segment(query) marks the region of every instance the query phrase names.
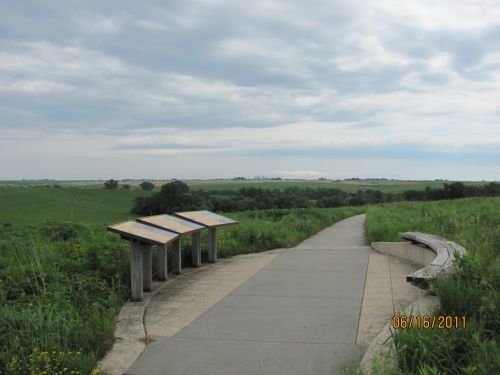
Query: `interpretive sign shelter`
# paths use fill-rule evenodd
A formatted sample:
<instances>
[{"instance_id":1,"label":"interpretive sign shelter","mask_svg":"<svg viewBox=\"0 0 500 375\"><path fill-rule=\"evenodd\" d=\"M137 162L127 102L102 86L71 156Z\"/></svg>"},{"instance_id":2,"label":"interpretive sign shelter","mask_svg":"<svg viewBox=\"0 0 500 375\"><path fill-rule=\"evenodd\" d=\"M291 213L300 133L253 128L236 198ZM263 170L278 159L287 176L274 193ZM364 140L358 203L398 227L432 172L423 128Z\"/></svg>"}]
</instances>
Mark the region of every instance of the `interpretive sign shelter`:
<instances>
[{"instance_id":1,"label":"interpretive sign shelter","mask_svg":"<svg viewBox=\"0 0 500 375\"><path fill-rule=\"evenodd\" d=\"M156 245L164 247L169 243L178 239L179 234L166 230L133 221L129 221L108 226L108 230L112 232L117 233L124 239L129 240L131 244L131 296L133 301L142 301L144 291L151 291L152 281L152 256L151 245Z\"/></svg>"},{"instance_id":2,"label":"interpretive sign shelter","mask_svg":"<svg viewBox=\"0 0 500 375\"><path fill-rule=\"evenodd\" d=\"M171 215L164 214L160 215L138 218L138 222L153 226L157 228L164 229L177 233L180 235L191 234L192 236L192 263L193 267L201 267L201 250L200 231L206 227ZM158 251L159 258L158 269L160 275L166 279L167 275L167 270L166 266L167 262L167 256L166 247L164 247ZM174 273L181 273L181 256L180 237L174 241L173 246L175 250L176 258L175 262Z\"/></svg>"},{"instance_id":3,"label":"interpretive sign shelter","mask_svg":"<svg viewBox=\"0 0 500 375\"><path fill-rule=\"evenodd\" d=\"M217 228L226 226L235 225L239 223L238 221L222 216L206 210L201 211L178 212L173 214L180 218L208 227L208 258L209 262L213 263L217 262Z\"/></svg>"}]
</instances>

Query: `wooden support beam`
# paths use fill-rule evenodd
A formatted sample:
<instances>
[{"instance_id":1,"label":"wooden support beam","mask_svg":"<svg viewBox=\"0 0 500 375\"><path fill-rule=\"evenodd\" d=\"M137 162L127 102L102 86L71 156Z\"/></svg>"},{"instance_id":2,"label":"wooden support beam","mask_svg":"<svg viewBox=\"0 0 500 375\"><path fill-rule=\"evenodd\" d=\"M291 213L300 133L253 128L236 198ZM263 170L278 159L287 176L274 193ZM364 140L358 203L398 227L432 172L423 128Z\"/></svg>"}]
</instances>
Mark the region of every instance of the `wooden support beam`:
<instances>
[{"instance_id":1,"label":"wooden support beam","mask_svg":"<svg viewBox=\"0 0 500 375\"><path fill-rule=\"evenodd\" d=\"M197 268L201 266L201 235L200 231L198 231L192 233L192 247L191 251L192 253L192 266Z\"/></svg>"},{"instance_id":2,"label":"wooden support beam","mask_svg":"<svg viewBox=\"0 0 500 375\"><path fill-rule=\"evenodd\" d=\"M142 249L143 261L142 260L143 266L143 290L146 292L150 292L152 288L152 246L145 244L141 244Z\"/></svg>"},{"instance_id":3,"label":"wooden support beam","mask_svg":"<svg viewBox=\"0 0 500 375\"><path fill-rule=\"evenodd\" d=\"M133 241L131 241L131 262L130 260L131 268L131 297L133 301L142 301L143 297L143 256L142 251L141 244Z\"/></svg>"},{"instance_id":4,"label":"wooden support beam","mask_svg":"<svg viewBox=\"0 0 500 375\"><path fill-rule=\"evenodd\" d=\"M164 281L167 280L168 276L168 266L167 249L167 245L162 245L164 246L158 246L156 269L157 276L160 281Z\"/></svg>"},{"instance_id":5,"label":"wooden support beam","mask_svg":"<svg viewBox=\"0 0 500 375\"><path fill-rule=\"evenodd\" d=\"M174 257L173 273L176 274L180 274L181 272L182 265L181 264L181 242L180 237L178 238L172 242L172 249Z\"/></svg>"},{"instance_id":6,"label":"wooden support beam","mask_svg":"<svg viewBox=\"0 0 500 375\"><path fill-rule=\"evenodd\" d=\"M208 228L208 261L211 263L216 263L217 261L217 228Z\"/></svg>"}]
</instances>

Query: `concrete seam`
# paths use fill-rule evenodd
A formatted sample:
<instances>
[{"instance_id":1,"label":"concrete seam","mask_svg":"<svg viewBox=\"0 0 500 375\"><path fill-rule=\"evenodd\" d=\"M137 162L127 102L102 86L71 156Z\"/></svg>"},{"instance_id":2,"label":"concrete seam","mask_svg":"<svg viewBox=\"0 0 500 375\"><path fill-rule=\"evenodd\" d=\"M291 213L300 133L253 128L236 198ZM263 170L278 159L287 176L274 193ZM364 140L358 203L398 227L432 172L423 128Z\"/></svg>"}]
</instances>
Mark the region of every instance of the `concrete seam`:
<instances>
[{"instance_id":1,"label":"concrete seam","mask_svg":"<svg viewBox=\"0 0 500 375\"><path fill-rule=\"evenodd\" d=\"M367 272L369 267L370 259L371 255L369 255L365 271L365 281L364 285L363 290L361 301L360 312L359 312L357 328L356 333L356 343L358 342L359 326L360 325L361 317L363 309L363 301L365 300L364 296L366 288L367 280L368 282Z\"/></svg>"},{"instance_id":2,"label":"concrete seam","mask_svg":"<svg viewBox=\"0 0 500 375\"><path fill-rule=\"evenodd\" d=\"M392 273L391 260L391 256L388 256L389 270L389 274L391 291L391 295L393 310L393 314L397 313L396 312L394 300L394 293L393 286Z\"/></svg>"}]
</instances>

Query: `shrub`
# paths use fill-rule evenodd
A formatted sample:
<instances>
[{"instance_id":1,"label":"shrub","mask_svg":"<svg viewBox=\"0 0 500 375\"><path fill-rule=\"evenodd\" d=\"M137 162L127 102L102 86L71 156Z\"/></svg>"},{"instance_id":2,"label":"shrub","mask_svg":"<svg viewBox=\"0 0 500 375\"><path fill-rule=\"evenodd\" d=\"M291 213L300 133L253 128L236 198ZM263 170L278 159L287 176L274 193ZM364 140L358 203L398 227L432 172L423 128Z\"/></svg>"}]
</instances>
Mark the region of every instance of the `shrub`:
<instances>
[{"instance_id":1,"label":"shrub","mask_svg":"<svg viewBox=\"0 0 500 375\"><path fill-rule=\"evenodd\" d=\"M139 186L143 189L141 190L148 191L152 191L155 187L156 186L152 183L148 181L143 181Z\"/></svg>"},{"instance_id":2,"label":"shrub","mask_svg":"<svg viewBox=\"0 0 500 375\"><path fill-rule=\"evenodd\" d=\"M108 189L112 190L113 189L117 189L118 187L119 182L117 180L111 179L109 180L107 180L104 184L104 189Z\"/></svg>"}]
</instances>

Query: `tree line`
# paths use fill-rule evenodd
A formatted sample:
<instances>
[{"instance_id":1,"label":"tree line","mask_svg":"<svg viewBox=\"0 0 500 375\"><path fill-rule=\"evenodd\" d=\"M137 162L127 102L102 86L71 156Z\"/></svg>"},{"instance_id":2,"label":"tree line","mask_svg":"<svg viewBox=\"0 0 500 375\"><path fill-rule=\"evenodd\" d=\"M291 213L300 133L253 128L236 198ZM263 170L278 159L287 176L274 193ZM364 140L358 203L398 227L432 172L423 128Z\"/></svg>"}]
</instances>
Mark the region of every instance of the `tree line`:
<instances>
[{"instance_id":1,"label":"tree line","mask_svg":"<svg viewBox=\"0 0 500 375\"><path fill-rule=\"evenodd\" d=\"M341 189L288 187L283 190L277 189L266 189L253 187L236 190L192 191L187 184L181 181L174 181L163 185L159 192L146 197L138 197L134 199L132 213L142 215L151 215L179 211L203 209L228 212L281 208L301 208L316 207L320 208L354 206L401 201L425 201L460 198L478 196L500 196L500 183L492 183L481 186L467 186L459 182L445 183L443 188L434 188L428 187L423 190L410 190L399 193L385 193L378 190L359 190L355 192L347 192Z\"/></svg>"},{"instance_id":2,"label":"tree line","mask_svg":"<svg viewBox=\"0 0 500 375\"><path fill-rule=\"evenodd\" d=\"M102 188L109 190L114 190L118 189L119 183L119 181L112 179L111 179L104 182L104 187ZM145 181L138 185L140 186L142 190L147 191L152 191L155 187L156 186L152 183L147 181ZM129 184L122 184L121 187L124 190L129 190L131 189L131 185Z\"/></svg>"}]
</instances>

